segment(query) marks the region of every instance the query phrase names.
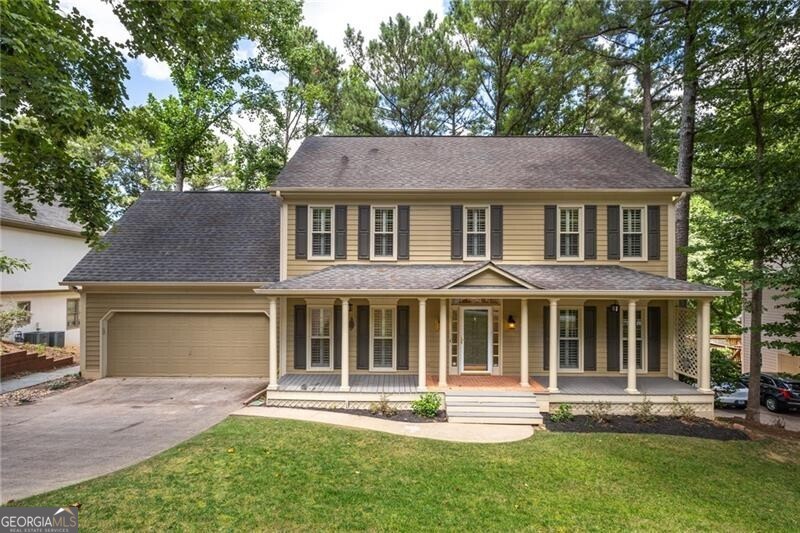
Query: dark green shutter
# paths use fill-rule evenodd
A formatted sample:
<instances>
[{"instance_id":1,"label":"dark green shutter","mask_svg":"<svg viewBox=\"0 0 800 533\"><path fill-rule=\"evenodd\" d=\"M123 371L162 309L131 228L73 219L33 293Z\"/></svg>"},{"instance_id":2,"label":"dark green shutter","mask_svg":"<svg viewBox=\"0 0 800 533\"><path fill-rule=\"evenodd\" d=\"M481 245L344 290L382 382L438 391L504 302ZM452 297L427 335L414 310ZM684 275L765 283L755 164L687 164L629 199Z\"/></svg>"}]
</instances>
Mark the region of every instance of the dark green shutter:
<instances>
[{"instance_id":1,"label":"dark green shutter","mask_svg":"<svg viewBox=\"0 0 800 533\"><path fill-rule=\"evenodd\" d=\"M597 259L597 233L596 229L597 207L594 205L585 205L584 210L584 259Z\"/></svg>"},{"instance_id":2,"label":"dark green shutter","mask_svg":"<svg viewBox=\"0 0 800 533\"><path fill-rule=\"evenodd\" d=\"M369 345L370 333L370 322L369 317L370 309L368 305L359 305L357 309L357 369L364 370L369 370L369 355L370 349Z\"/></svg>"},{"instance_id":3,"label":"dark green shutter","mask_svg":"<svg viewBox=\"0 0 800 533\"><path fill-rule=\"evenodd\" d=\"M308 239L308 206L304 205L296 205L295 224L295 259L307 259Z\"/></svg>"},{"instance_id":4,"label":"dark green shutter","mask_svg":"<svg viewBox=\"0 0 800 533\"><path fill-rule=\"evenodd\" d=\"M409 254L410 244L410 207L406 205L398 206L398 243L397 258L400 260L408 260L410 256Z\"/></svg>"},{"instance_id":5,"label":"dark green shutter","mask_svg":"<svg viewBox=\"0 0 800 533\"><path fill-rule=\"evenodd\" d=\"M648 307L647 312L647 348L648 372L656 372L661 370L661 356L660 352L661 348L661 307Z\"/></svg>"},{"instance_id":6,"label":"dark green shutter","mask_svg":"<svg viewBox=\"0 0 800 533\"><path fill-rule=\"evenodd\" d=\"M334 305L333 316L333 337L334 347L333 351L334 363L334 369L341 369L342 352L341 349L342 327L342 315L341 313L342 309L340 305Z\"/></svg>"},{"instance_id":7,"label":"dark green shutter","mask_svg":"<svg viewBox=\"0 0 800 533\"><path fill-rule=\"evenodd\" d=\"M607 371L620 371L620 311L614 312L612 306L608 306L607 311Z\"/></svg>"},{"instance_id":8,"label":"dark green shutter","mask_svg":"<svg viewBox=\"0 0 800 533\"><path fill-rule=\"evenodd\" d=\"M584 371L597 371L596 356L596 324L597 308L594 306L584 306Z\"/></svg>"},{"instance_id":9,"label":"dark green shutter","mask_svg":"<svg viewBox=\"0 0 800 533\"><path fill-rule=\"evenodd\" d=\"M397 307L397 366L397 370L409 370L409 320L410 310L409 306L403 305Z\"/></svg>"},{"instance_id":10,"label":"dark green shutter","mask_svg":"<svg viewBox=\"0 0 800 533\"><path fill-rule=\"evenodd\" d=\"M491 243L491 259L495 260L499 260L503 258L503 205L492 205L490 209Z\"/></svg>"},{"instance_id":11,"label":"dark green shutter","mask_svg":"<svg viewBox=\"0 0 800 533\"><path fill-rule=\"evenodd\" d=\"M462 259L463 255L463 206L459 205L453 205L451 208L451 259Z\"/></svg>"},{"instance_id":12,"label":"dark green shutter","mask_svg":"<svg viewBox=\"0 0 800 533\"><path fill-rule=\"evenodd\" d=\"M370 206L362 206L364 205L358 207L358 259L370 259L370 220L371 216L370 211Z\"/></svg>"},{"instance_id":13,"label":"dark green shutter","mask_svg":"<svg viewBox=\"0 0 800 533\"><path fill-rule=\"evenodd\" d=\"M556 259L557 253L557 206L553 205L545 205L544 210L544 259Z\"/></svg>"},{"instance_id":14,"label":"dark green shutter","mask_svg":"<svg viewBox=\"0 0 800 533\"><path fill-rule=\"evenodd\" d=\"M609 205L607 208L607 259L614 260L620 259L620 210L618 205Z\"/></svg>"},{"instance_id":15,"label":"dark green shutter","mask_svg":"<svg viewBox=\"0 0 800 533\"><path fill-rule=\"evenodd\" d=\"M647 207L647 213L648 253L648 259L652 260L656 260L660 259L660 206L657 205L653 206L652 205Z\"/></svg>"},{"instance_id":16,"label":"dark green shutter","mask_svg":"<svg viewBox=\"0 0 800 533\"><path fill-rule=\"evenodd\" d=\"M549 306L545 306L543 309L544 311L542 323L543 325L543 370L549 370L549 321L550 315L549 310Z\"/></svg>"},{"instance_id":17,"label":"dark green shutter","mask_svg":"<svg viewBox=\"0 0 800 533\"><path fill-rule=\"evenodd\" d=\"M306 370L306 316L307 310L306 305L295 305L294 310L294 368Z\"/></svg>"},{"instance_id":18,"label":"dark green shutter","mask_svg":"<svg viewBox=\"0 0 800 533\"><path fill-rule=\"evenodd\" d=\"M347 259L347 212L348 210L346 205L337 205L335 208L335 259Z\"/></svg>"}]
</instances>

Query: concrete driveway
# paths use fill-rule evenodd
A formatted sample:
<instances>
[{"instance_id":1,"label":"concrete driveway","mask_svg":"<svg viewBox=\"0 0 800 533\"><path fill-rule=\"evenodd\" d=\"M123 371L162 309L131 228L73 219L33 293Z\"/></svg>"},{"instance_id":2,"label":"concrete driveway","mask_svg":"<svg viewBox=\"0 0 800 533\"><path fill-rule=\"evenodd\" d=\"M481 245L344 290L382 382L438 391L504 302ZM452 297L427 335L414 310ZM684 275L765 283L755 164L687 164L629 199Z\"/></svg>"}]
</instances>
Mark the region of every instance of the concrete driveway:
<instances>
[{"instance_id":1,"label":"concrete driveway","mask_svg":"<svg viewBox=\"0 0 800 533\"><path fill-rule=\"evenodd\" d=\"M31 405L0 408L0 501L4 502L48 491L111 472L136 463L173 446L199 433L222 420L242 405L242 401L266 385L265 381L257 379L185 378L106 378L63 393L47 397Z\"/></svg>"},{"instance_id":2,"label":"concrete driveway","mask_svg":"<svg viewBox=\"0 0 800 533\"><path fill-rule=\"evenodd\" d=\"M774 425L779 418L783 423L786 430L800 432L800 411L792 411L780 413L772 413L762 406L759 413L760 417L760 423L768 425ZM714 412L716 417L727 418L744 418L745 414L744 410L734 409L721 409L717 408Z\"/></svg>"}]
</instances>

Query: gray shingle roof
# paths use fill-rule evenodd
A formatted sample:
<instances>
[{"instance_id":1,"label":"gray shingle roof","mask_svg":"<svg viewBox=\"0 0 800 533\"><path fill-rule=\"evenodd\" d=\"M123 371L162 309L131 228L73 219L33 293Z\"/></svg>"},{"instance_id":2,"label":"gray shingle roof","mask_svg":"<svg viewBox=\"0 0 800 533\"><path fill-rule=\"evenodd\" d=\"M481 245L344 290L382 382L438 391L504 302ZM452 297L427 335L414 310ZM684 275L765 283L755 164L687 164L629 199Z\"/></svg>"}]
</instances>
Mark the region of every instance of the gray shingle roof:
<instances>
[{"instance_id":1,"label":"gray shingle roof","mask_svg":"<svg viewBox=\"0 0 800 533\"><path fill-rule=\"evenodd\" d=\"M466 189L580 189L685 188L681 181L650 161L642 154L612 137L576 136L572 137L310 137L305 140L280 174L274 187L278 189L287 188L419 189L427 190Z\"/></svg>"},{"instance_id":2,"label":"gray shingle roof","mask_svg":"<svg viewBox=\"0 0 800 533\"><path fill-rule=\"evenodd\" d=\"M81 234L82 226L69 220L70 212L68 208L57 205L49 205L36 201L32 201L36 214L34 219L28 215L19 213L5 198L6 188L5 184L0 184L0 219L4 222L22 224L39 228L44 230L51 229L77 234Z\"/></svg>"},{"instance_id":3,"label":"gray shingle roof","mask_svg":"<svg viewBox=\"0 0 800 533\"><path fill-rule=\"evenodd\" d=\"M320 271L280 282L266 284L261 288L296 291L331 290L357 291L362 290L403 290L430 291L441 289L472 272L481 269L486 263L476 265L440 265L420 264L398 265L341 265L328 267ZM524 265L502 264L495 267L509 273L535 287L532 291L540 290L589 291L689 291L695 292L720 291L717 288L655 275L618 266L560 265ZM458 289L480 289L480 287L466 286ZM508 287L493 287L492 290L510 289Z\"/></svg>"},{"instance_id":4,"label":"gray shingle roof","mask_svg":"<svg viewBox=\"0 0 800 533\"><path fill-rule=\"evenodd\" d=\"M267 193L197 192L146 192L126 212L103 239L108 245L106 249L90 251L65 278L65 282L266 282L279 280L279 201Z\"/></svg>"}]
</instances>

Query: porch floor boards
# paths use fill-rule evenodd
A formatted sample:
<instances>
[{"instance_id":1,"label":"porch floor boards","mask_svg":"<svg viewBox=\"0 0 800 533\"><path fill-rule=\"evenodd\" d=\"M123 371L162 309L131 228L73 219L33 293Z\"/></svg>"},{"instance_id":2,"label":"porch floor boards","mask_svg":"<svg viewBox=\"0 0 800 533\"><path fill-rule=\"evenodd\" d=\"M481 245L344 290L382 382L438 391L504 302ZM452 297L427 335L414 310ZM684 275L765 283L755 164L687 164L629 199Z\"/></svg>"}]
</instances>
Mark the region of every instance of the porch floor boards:
<instances>
[{"instance_id":1,"label":"porch floor boards","mask_svg":"<svg viewBox=\"0 0 800 533\"><path fill-rule=\"evenodd\" d=\"M413 375L387 375L365 374L354 374L349 376L350 392L375 392L398 393L412 393L417 391L417 377ZM287 374L281 377L278 382L278 390L289 391L340 392L341 378L339 373L333 374Z\"/></svg>"},{"instance_id":2,"label":"porch floor boards","mask_svg":"<svg viewBox=\"0 0 800 533\"><path fill-rule=\"evenodd\" d=\"M559 375L558 382L559 394L613 395L625 394L624 390L627 386L627 377L601 376L565 376ZM690 385L682 382L665 377L656 377L638 376L637 381L637 389L641 394L654 395L673 395L702 394ZM549 383L549 376L534 376L537 387L546 392Z\"/></svg>"}]
</instances>

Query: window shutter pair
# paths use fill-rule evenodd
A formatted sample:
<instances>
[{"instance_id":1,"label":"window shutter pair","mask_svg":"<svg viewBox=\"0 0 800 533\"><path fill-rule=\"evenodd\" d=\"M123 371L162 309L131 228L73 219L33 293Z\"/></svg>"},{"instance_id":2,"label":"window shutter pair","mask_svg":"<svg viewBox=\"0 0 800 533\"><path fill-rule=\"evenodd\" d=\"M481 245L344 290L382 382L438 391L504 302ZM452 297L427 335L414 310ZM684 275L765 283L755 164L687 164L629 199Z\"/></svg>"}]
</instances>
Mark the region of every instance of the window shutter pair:
<instances>
[{"instance_id":1,"label":"window shutter pair","mask_svg":"<svg viewBox=\"0 0 800 533\"><path fill-rule=\"evenodd\" d=\"M620 245L621 241L621 232L620 209L620 205L607 205L608 214L607 221L607 258L610 260L619 260L621 257ZM647 259L652 260L660 259L660 206L656 205L652 205L647 207L645 215L647 218Z\"/></svg>"},{"instance_id":2,"label":"window shutter pair","mask_svg":"<svg viewBox=\"0 0 800 533\"><path fill-rule=\"evenodd\" d=\"M596 371L596 317L597 315L595 306L584 306L583 313L584 339L583 338L584 371ZM550 320L549 311L550 307L545 305L543 319L543 353L544 357L543 366L544 370L549 370L550 366L549 361L549 336L550 332L549 325Z\"/></svg>"},{"instance_id":3,"label":"window shutter pair","mask_svg":"<svg viewBox=\"0 0 800 533\"><path fill-rule=\"evenodd\" d=\"M490 208L489 220L490 224L490 233L489 238L490 256L492 260L499 260L503 258L503 205L492 205ZM451 205L451 259L464 259L464 254L463 245L465 228L463 227L464 211L463 205Z\"/></svg>"},{"instance_id":4,"label":"window shutter pair","mask_svg":"<svg viewBox=\"0 0 800 533\"><path fill-rule=\"evenodd\" d=\"M404 205L397 206L397 219L396 223L397 239L397 256L398 260L408 260L410 256L409 254L410 244L410 206ZM362 205L358 207L358 259L370 259L371 206L367 205Z\"/></svg>"},{"instance_id":5,"label":"window shutter pair","mask_svg":"<svg viewBox=\"0 0 800 533\"><path fill-rule=\"evenodd\" d=\"M557 259L557 243L558 207L555 205L546 205L544 217L544 242L545 246L544 259ZM583 209L584 222L583 223L584 239L584 259L596 259L596 205L586 205Z\"/></svg>"},{"instance_id":6,"label":"window shutter pair","mask_svg":"<svg viewBox=\"0 0 800 533\"><path fill-rule=\"evenodd\" d=\"M660 371L661 355L661 307L647 307L647 344L648 372ZM608 306L607 311L607 371L620 371L621 351L621 318L622 308L617 312L612 311L612 306Z\"/></svg>"},{"instance_id":7,"label":"window shutter pair","mask_svg":"<svg viewBox=\"0 0 800 533\"><path fill-rule=\"evenodd\" d=\"M295 208L295 259L308 259L308 241L310 230L308 226L308 205L297 205ZM333 228L334 256L337 259L347 259L347 205L336 205L334 208L334 219L335 227Z\"/></svg>"},{"instance_id":8,"label":"window shutter pair","mask_svg":"<svg viewBox=\"0 0 800 533\"><path fill-rule=\"evenodd\" d=\"M370 306L366 305L359 305L357 308L357 365L357 369L364 370L369 370L370 338ZM401 306L396 307L396 329L397 333L396 346L397 351L396 358L398 370L409 370L409 306Z\"/></svg>"}]
</instances>

